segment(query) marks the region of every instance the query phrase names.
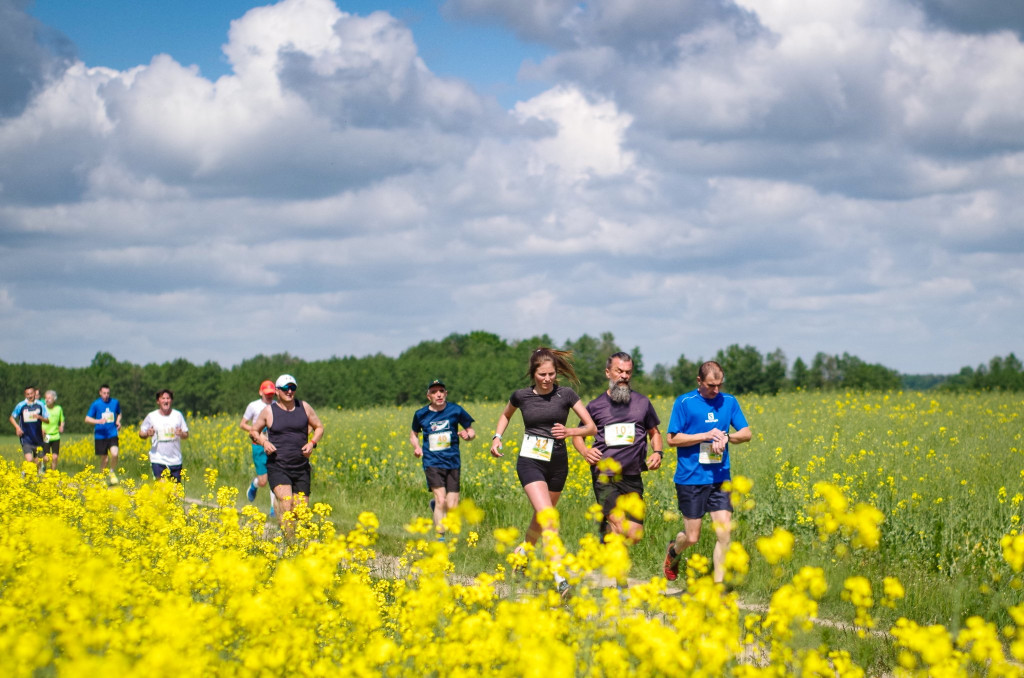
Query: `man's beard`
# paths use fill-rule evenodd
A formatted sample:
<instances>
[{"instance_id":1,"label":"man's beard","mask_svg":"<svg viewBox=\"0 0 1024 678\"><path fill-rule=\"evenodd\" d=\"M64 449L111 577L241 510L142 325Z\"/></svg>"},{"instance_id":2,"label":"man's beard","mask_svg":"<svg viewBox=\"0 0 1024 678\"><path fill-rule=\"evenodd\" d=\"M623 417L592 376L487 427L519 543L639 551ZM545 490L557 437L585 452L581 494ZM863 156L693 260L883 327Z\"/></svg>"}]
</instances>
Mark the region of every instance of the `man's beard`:
<instances>
[{"instance_id":1,"label":"man's beard","mask_svg":"<svg viewBox=\"0 0 1024 678\"><path fill-rule=\"evenodd\" d=\"M628 382L616 382L610 381L609 384L610 389L609 396L614 403L621 404L628 404L631 396L631 390Z\"/></svg>"}]
</instances>

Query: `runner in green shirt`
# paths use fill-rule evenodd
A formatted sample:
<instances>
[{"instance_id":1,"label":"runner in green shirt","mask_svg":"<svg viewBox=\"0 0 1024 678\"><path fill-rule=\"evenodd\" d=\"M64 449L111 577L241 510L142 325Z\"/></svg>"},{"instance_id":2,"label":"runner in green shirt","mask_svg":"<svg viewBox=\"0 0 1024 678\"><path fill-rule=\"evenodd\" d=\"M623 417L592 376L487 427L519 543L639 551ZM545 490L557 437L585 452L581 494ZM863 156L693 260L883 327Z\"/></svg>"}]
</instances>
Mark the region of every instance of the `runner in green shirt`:
<instances>
[{"instance_id":1,"label":"runner in green shirt","mask_svg":"<svg viewBox=\"0 0 1024 678\"><path fill-rule=\"evenodd\" d=\"M56 404L57 394L55 390L47 390L45 394L45 400L49 414L49 421L43 424L43 455L44 463L47 456L49 456L51 470L56 470L60 445L60 435L64 432L65 419L62 406Z\"/></svg>"}]
</instances>

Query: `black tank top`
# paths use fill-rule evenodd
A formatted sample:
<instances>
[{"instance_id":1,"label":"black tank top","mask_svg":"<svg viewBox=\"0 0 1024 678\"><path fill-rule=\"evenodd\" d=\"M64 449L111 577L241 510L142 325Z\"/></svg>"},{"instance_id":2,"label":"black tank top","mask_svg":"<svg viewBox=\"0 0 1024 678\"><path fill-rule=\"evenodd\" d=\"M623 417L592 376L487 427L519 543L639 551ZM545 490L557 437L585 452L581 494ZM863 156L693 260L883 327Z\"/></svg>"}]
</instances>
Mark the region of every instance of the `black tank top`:
<instances>
[{"instance_id":1,"label":"black tank top","mask_svg":"<svg viewBox=\"0 0 1024 678\"><path fill-rule=\"evenodd\" d=\"M270 441L277 449L276 454L268 457L268 462L276 461L279 465L289 467L303 466L309 461L302 453L302 448L308 440L308 426L309 422L302 401L296 399L294 409L290 411L284 409L276 401L272 403L273 409L273 423L268 429L268 437Z\"/></svg>"}]
</instances>

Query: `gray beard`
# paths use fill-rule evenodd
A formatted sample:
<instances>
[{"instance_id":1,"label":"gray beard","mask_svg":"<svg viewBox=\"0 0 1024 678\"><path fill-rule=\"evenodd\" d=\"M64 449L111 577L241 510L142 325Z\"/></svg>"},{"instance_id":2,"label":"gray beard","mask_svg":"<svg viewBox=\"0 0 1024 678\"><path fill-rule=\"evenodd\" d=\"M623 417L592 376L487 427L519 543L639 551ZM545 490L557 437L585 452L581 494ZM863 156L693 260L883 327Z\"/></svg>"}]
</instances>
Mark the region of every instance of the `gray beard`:
<instances>
[{"instance_id":1,"label":"gray beard","mask_svg":"<svg viewBox=\"0 0 1024 678\"><path fill-rule=\"evenodd\" d=\"M627 404L630 402L631 394L631 390L628 384L621 384L610 383L610 387L609 396L612 401L617 404Z\"/></svg>"}]
</instances>

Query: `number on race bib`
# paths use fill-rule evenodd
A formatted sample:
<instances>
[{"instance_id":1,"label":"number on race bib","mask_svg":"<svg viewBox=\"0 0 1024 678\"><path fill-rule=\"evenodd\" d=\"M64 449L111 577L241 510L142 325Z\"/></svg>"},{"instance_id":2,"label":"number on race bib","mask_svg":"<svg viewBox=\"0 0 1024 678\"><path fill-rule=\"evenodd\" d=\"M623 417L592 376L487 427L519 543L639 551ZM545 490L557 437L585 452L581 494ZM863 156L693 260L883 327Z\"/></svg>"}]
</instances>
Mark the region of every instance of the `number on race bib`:
<instances>
[{"instance_id":1,"label":"number on race bib","mask_svg":"<svg viewBox=\"0 0 1024 678\"><path fill-rule=\"evenodd\" d=\"M451 431L445 431L445 432L429 434L428 438L429 448L434 451L446 450L451 448Z\"/></svg>"},{"instance_id":2,"label":"number on race bib","mask_svg":"<svg viewBox=\"0 0 1024 678\"><path fill-rule=\"evenodd\" d=\"M635 427L635 423L617 423L604 426L604 436L606 446L612 447L630 445L634 443L636 434Z\"/></svg>"},{"instance_id":3,"label":"number on race bib","mask_svg":"<svg viewBox=\"0 0 1024 678\"><path fill-rule=\"evenodd\" d=\"M546 461L550 461L552 455L554 443L554 439L526 434L523 439L520 455L524 457Z\"/></svg>"},{"instance_id":4,"label":"number on race bib","mask_svg":"<svg viewBox=\"0 0 1024 678\"><path fill-rule=\"evenodd\" d=\"M699 462L702 464L719 464L723 462L723 454L720 452L715 452L712 448L712 443L708 442L702 442L700 445L700 449Z\"/></svg>"}]
</instances>

